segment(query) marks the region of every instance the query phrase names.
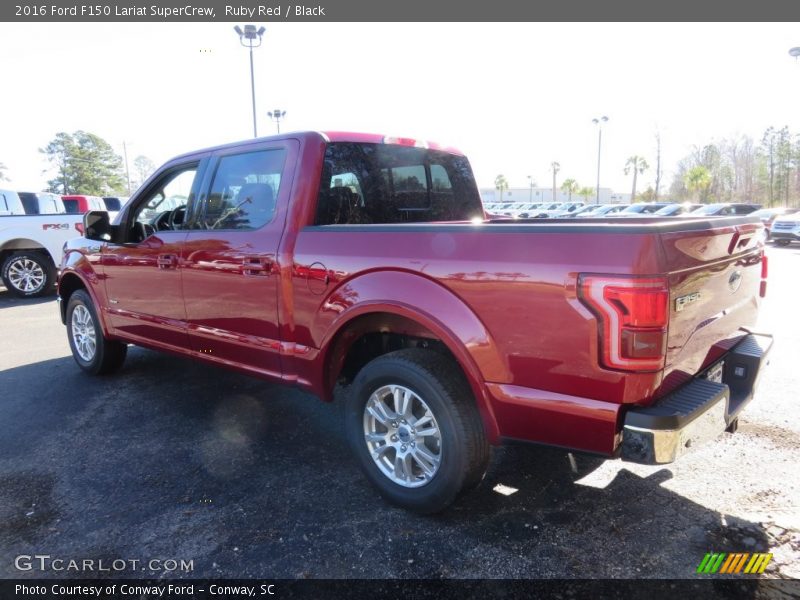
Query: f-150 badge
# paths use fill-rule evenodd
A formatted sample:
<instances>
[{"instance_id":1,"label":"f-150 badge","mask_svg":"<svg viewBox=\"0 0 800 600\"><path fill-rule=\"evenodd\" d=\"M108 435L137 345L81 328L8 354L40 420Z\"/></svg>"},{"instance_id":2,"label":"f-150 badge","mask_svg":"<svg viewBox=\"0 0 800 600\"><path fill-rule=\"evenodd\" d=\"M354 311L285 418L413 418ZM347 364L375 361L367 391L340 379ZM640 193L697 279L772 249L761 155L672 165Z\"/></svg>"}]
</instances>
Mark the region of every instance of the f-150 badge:
<instances>
[{"instance_id":1,"label":"f-150 badge","mask_svg":"<svg viewBox=\"0 0 800 600\"><path fill-rule=\"evenodd\" d=\"M701 295L700 292L695 292L683 296L675 298L675 311L680 312L686 308L689 305L698 301Z\"/></svg>"}]
</instances>

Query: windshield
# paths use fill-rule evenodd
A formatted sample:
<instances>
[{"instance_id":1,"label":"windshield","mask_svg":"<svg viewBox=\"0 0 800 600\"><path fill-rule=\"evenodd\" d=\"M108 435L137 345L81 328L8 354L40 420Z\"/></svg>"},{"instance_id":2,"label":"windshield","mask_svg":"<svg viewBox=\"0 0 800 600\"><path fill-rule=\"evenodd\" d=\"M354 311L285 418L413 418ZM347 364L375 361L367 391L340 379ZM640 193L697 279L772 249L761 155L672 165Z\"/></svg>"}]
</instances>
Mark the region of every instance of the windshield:
<instances>
[{"instance_id":1,"label":"windshield","mask_svg":"<svg viewBox=\"0 0 800 600\"><path fill-rule=\"evenodd\" d=\"M677 214L681 213L683 208L681 204L672 204L664 207L654 212L655 215L666 216Z\"/></svg>"},{"instance_id":2,"label":"windshield","mask_svg":"<svg viewBox=\"0 0 800 600\"><path fill-rule=\"evenodd\" d=\"M723 204L713 204L709 205L702 206L691 212L691 214L696 215L707 215L712 214L718 211L726 205Z\"/></svg>"}]
</instances>

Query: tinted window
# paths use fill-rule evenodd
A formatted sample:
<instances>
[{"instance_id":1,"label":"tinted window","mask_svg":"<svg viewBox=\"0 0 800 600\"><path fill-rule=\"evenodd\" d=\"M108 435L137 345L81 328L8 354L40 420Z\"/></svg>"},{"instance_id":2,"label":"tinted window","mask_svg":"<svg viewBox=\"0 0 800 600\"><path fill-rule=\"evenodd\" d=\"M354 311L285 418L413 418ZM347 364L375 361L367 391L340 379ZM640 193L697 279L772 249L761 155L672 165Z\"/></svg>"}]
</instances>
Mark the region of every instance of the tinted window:
<instances>
[{"instance_id":1,"label":"tinted window","mask_svg":"<svg viewBox=\"0 0 800 600\"><path fill-rule=\"evenodd\" d=\"M734 207L735 214L740 215L749 215L753 213L757 208L753 206L743 205Z\"/></svg>"},{"instance_id":2,"label":"tinted window","mask_svg":"<svg viewBox=\"0 0 800 600\"><path fill-rule=\"evenodd\" d=\"M481 201L467 159L438 151L394 145L347 143L331 143L326 149L317 208L316 224L371 224L413 222L460 221L483 216Z\"/></svg>"},{"instance_id":3,"label":"tinted window","mask_svg":"<svg viewBox=\"0 0 800 600\"><path fill-rule=\"evenodd\" d=\"M72 214L79 213L79 208L78 201L74 199L64 199L63 202L67 213Z\"/></svg>"},{"instance_id":4,"label":"tinted window","mask_svg":"<svg viewBox=\"0 0 800 600\"><path fill-rule=\"evenodd\" d=\"M272 220L275 210L286 153L285 149L275 149L223 157L219 163L208 198L201 208L198 218L201 228L210 229L240 229L249 230L259 228Z\"/></svg>"},{"instance_id":5,"label":"tinted window","mask_svg":"<svg viewBox=\"0 0 800 600\"><path fill-rule=\"evenodd\" d=\"M117 211L121 210L121 201L117 198L104 198L103 201L105 204L105 209L109 211Z\"/></svg>"},{"instance_id":6,"label":"tinted window","mask_svg":"<svg viewBox=\"0 0 800 600\"><path fill-rule=\"evenodd\" d=\"M39 214L39 210L38 201L34 194L28 193L20 193L19 195L23 205L26 214Z\"/></svg>"}]
</instances>

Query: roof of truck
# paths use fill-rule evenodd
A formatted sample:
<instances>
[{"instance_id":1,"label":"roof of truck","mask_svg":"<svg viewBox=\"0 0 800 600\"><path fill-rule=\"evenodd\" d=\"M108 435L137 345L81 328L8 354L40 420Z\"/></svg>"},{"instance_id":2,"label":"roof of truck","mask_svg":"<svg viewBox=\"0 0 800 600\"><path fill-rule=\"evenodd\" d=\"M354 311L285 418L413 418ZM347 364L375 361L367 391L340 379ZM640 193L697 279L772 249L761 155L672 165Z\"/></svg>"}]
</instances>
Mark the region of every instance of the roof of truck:
<instances>
[{"instance_id":1,"label":"roof of truck","mask_svg":"<svg viewBox=\"0 0 800 600\"><path fill-rule=\"evenodd\" d=\"M412 138L372 133L347 132L339 131L300 131L282 133L277 135L260 137L249 140L244 140L201 149L190 152L175 157L171 160L181 159L199 154L232 148L240 147L267 141L276 141L292 139L309 141L313 139L325 142L345 142L383 144L396 144L421 147L446 152L452 154L463 156L462 152L456 148L429 141Z\"/></svg>"}]
</instances>

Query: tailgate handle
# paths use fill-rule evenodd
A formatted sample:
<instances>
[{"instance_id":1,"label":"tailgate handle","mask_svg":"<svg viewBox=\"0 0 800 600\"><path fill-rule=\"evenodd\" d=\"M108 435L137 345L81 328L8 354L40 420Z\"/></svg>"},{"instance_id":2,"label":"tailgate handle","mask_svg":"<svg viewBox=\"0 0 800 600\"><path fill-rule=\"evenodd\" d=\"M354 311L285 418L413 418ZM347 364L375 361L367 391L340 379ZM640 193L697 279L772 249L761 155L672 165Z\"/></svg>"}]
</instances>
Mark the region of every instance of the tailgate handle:
<instances>
[{"instance_id":1,"label":"tailgate handle","mask_svg":"<svg viewBox=\"0 0 800 600\"><path fill-rule=\"evenodd\" d=\"M737 231L733 236L729 245L728 250L728 254L733 254L737 250L741 248L746 247L753 238L753 234L750 234L743 236Z\"/></svg>"}]
</instances>

